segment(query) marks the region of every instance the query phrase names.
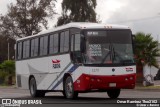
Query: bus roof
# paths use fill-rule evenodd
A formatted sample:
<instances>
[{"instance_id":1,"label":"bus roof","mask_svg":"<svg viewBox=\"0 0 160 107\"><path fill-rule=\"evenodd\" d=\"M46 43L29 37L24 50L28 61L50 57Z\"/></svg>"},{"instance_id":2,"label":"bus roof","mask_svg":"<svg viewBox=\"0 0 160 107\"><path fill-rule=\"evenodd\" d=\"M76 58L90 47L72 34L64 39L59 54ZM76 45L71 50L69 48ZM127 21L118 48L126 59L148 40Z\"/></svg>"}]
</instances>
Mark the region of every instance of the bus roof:
<instances>
[{"instance_id":1,"label":"bus roof","mask_svg":"<svg viewBox=\"0 0 160 107\"><path fill-rule=\"evenodd\" d=\"M121 25L107 24L93 23L87 22L74 22L70 23L60 26L53 28L52 29L43 31L38 33L39 34L29 36L22 38L17 39L17 41L29 38L35 37L40 35L49 33L65 29L69 28L73 28L88 29L105 29L103 28L110 29L130 29L128 28L130 27Z\"/></svg>"}]
</instances>

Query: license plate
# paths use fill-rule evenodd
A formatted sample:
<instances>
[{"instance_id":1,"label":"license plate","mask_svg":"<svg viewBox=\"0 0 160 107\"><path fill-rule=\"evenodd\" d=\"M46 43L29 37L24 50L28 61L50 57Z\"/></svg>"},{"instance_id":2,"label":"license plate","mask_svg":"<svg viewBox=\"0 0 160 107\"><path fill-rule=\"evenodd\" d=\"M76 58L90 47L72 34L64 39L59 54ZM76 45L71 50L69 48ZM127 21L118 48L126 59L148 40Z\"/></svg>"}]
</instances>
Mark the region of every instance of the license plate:
<instances>
[{"instance_id":1,"label":"license plate","mask_svg":"<svg viewBox=\"0 0 160 107\"><path fill-rule=\"evenodd\" d=\"M109 87L116 87L116 83L109 83Z\"/></svg>"}]
</instances>

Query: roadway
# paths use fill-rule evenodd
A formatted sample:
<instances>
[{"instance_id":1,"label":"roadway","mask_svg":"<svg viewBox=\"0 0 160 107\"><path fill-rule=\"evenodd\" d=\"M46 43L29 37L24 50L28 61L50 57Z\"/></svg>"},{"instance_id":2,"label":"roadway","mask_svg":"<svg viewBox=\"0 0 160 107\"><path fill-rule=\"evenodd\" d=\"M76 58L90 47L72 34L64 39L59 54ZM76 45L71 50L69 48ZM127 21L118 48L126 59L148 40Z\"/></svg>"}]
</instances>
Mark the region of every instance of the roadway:
<instances>
[{"instance_id":1,"label":"roadway","mask_svg":"<svg viewBox=\"0 0 160 107\"><path fill-rule=\"evenodd\" d=\"M144 90L138 89L140 90L135 89L131 90L127 89L123 89L122 91L121 89L121 93L118 99L110 99L107 94L106 92L100 93L96 92L92 93L80 93L78 98L75 100L65 99L62 94L63 93L57 92L46 93L46 96L43 98L35 98L42 100L42 104L48 104L46 105L53 104L95 104L93 105L100 104L117 104L118 101L135 100L141 100L145 99L150 100L154 100L156 99L160 104L160 90L155 89L153 90ZM34 99L30 97L30 95L29 90L25 90L14 88L0 88L0 98L6 98L23 99ZM121 106L123 105L122 103Z\"/></svg>"}]
</instances>

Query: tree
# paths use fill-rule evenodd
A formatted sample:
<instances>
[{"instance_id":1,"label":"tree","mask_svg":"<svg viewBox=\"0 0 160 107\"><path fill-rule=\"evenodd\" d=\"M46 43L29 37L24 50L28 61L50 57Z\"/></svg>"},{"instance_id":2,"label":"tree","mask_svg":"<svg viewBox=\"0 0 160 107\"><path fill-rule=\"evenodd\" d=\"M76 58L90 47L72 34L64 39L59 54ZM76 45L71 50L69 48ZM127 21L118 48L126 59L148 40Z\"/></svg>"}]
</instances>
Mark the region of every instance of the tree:
<instances>
[{"instance_id":1,"label":"tree","mask_svg":"<svg viewBox=\"0 0 160 107\"><path fill-rule=\"evenodd\" d=\"M97 4L96 1L97 0L63 0L62 3L62 16L58 18L57 26L71 22L97 22L95 9Z\"/></svg>"},{"instance_id":2,"label":"tree","mask_svg":"<svg viewBox=\"0 0 160 107\"><path fill-rule=\"evenodd\" d=\"M7 72L12 75L15 75L15 62L11 60L8 60L4 61L1 65L1 69L6 72Z\"/></svg>"},{"instance_id":3,"label":"tree","mask_svg":"<svg viewBox=\"0 0 160 107\"><path fill-rule=\"evenodd\" d=\"M57 0L17 0L17 1L16 5L12 4L11 3L8 7L8 12L7 14L3 16L2 14L0 17L0 35L4 35L9 36L14 38L17 37L19 38L31 35L34 33L37 33L41 31L43 27L46 29L47 29L48 22L47 18L53 18L53 16L55 13L53 9L55 6L55 1Z\"/></svg>"},{"instance_id":4,"label":"tree","mask_svg":"<svg viewBox=\"0 0 160 107\"><path fill-rule=\"evenodd\" d=\"M4 62L3 61L8 59L8 44L9 46L9 59L14 59L15 53L14 47L15 41L14 39L9 38L6 36L4 36L0 35L0 63Z\"/></svg>"},{"instance_id":5,"label":"tree","mask_svg":"<svg viewBox=\"0 0 160 107\"><path fill-rule=\"evenodd\" d=\"M58 18L57 25L55 26L58 26L69 23L71 21L68 15L64 14L62 14L62 16Z\"/></svg>"},{"instance_id":6,"label":"tree","mask_svg":"<svg viewBox=\"0 0 160 107\"><path fill-rule=\"evenodd\" d=\"M12 80L15 75L15 62L11 60L7 61L9 60L4 61L1 65L0 63L0 69L1 69L0 73L0 77L3 79L7 77L4 76L8 76L8 85L12 85L13 81ZM9 75L6 75L7 74Z\"/></svg>"},{"instance_id":7,"label":"tree","mask_svg":"<svg viewBox=\"0 0 160 107\"><path fill-rule=\"evenodd\" d=\"M138 32L136 35L134 40L136 44L135 43L135 48L136 60L137 64L148 64L150 66L154 66L158 68L158 64L155 57L158 56L159 56L158 41L154 41L152 37L151 38L151 34L145 34L141 32Z\"/></svg>"},{"instance_id":8,"label":"tree","mask_svg":"<svg viewBox=\"0 0 160 107\"><path fill-rule=\"evenodd\" d=\"M138 81L142 81L143 79L143 74L142 70L143 72L143 67L146 65L151 66L149 67L154 66L158 68L158 64L156 60L156 56L159 56L158 41L154 41L152 37L151 38L151 34L146 34L142 32L138 32L138 34L137 32L134 39L135 45L135 53L137 68L137 73L141 76L137 77L140 80Z\"/></svg>"}]
</instances>

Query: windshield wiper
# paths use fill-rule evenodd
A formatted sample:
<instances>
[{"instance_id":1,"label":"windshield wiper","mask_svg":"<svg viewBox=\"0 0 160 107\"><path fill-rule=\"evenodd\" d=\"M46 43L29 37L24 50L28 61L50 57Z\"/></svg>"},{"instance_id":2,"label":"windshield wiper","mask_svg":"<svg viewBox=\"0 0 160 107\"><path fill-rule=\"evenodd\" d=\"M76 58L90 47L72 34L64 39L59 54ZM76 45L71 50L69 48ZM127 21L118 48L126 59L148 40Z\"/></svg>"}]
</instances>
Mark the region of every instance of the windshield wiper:
<instances>
[{"instance_id":1,"label":"windshield wiper","mask_svg":"<svg viewBox=\"0 0 160 107\"><path fill-rule=\"evenodd\" d=\"M105 56L102 61L101 64L103 64L108 56L109 54L110 56L111 51L109 51Z\"/></svg>"},{"instance_id":2,"label":"windshield wiper","mask_svg":"<svg viewBox=\"0 0 160 107\"><path fill-rule=\"evenodd\" d=\"M109 51L102 60L101 63L102 65L105 61L106 59L110 54L110 59L112 59L110 53L111 55L112 50L111 52L111 45L109 45L109 49L104 49Z\"/></svg>"}]
</instances>

